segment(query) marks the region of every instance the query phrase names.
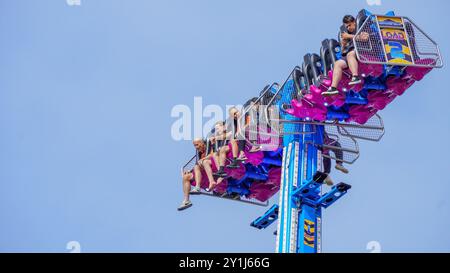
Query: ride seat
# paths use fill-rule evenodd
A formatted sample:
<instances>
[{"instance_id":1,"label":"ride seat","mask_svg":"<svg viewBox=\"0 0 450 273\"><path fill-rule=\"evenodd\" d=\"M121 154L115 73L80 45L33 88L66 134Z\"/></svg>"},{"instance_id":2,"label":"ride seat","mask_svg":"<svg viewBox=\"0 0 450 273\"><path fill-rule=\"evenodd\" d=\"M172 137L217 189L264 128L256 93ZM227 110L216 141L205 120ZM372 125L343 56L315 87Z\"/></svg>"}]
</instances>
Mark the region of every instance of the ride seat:
<instances>
[{"instance_id":1,"label":"ride seat","mask_svg":"<svg viewBox=\"0 0 450 273\"><path fill-rule=\"evenodd\" d=\"M295 69L293 73L294 87L298 96L297 95L297 99L301 99L301 98L303 95L302 90L306 89L307 86L306 81L307 81L306 77L301 68L297 68L299 69Z\"/></svg>"},{"instance_id":2,"label":"ride seat","mask_svg":"<svg viewBox=\"0 0 450 273\"><path fill-rule=\"evenodd\" d=\"M340 58L340 54L341 50L340 45L338 41L334 39L326 39L322 41L322 45L320 51L321 59L323 66L322 74L326 77L327 76L329 71L331 71L333 67L335 62Z\"/></svg>"},{"instance_id":3,"label":"ride seat","mask_svg":"<svg viewBox=\"0 0 450 273\"><path fill-rule=\"evenodd\" d=\"M303 71L303 72L306 76L307 80L309 84L308 89L309 89L311 85L319 86L320 84L320 75L321 77L323 67L320 56L316 54L311 54L309 53L304 56Z\"/></svg>"}]
</instances>

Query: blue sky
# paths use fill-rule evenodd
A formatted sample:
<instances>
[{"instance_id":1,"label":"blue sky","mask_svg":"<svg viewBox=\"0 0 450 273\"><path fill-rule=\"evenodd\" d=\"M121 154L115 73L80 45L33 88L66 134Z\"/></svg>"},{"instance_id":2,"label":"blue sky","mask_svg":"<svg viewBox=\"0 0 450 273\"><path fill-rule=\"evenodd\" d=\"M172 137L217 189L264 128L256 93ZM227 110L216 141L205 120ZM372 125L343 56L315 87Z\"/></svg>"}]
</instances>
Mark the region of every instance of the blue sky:
<instances>
[{"instance_id":1,"label":"blue sky","mask_svg":"<svg viewBox=\"0 0 450 273\"><path fill-rule=\"evenodd\" d=\"M334 1L330 0L303 1L179 0L81 0L81 6L68 6L65 0L0 0L0 217L0 252L66 252L67 241L79 241L82 252L273 252L275 248L274 226L262 231L252 229L248 224L263 213L265 209L228 201L193 196L194 207L182 213L175 211L182 198L179 169L193 153L190 142L172 140L170 128L175 119L170 116L171 108L179 103L193 107L194 96L201 96L204 104L232 105L256 95L265 84L283 81L294 66L300 64L304 54L318 51L322 39L336 36L342 15L366 8L377 13L393 10L412 19L439 43L445 60L450 54L448 1L382 0L382 6L371 7L363 0ZM450 242L449 160L450 142L448 68L434 71L381 113L387 132L380 143L360 143L361 157L350 169L350 176L335 174L335 180L345 181L353 186L350 193L323 213L323 252L365 252L368 241L379 241L383 252L450 252Z\"/></svg>"}]
</instances>

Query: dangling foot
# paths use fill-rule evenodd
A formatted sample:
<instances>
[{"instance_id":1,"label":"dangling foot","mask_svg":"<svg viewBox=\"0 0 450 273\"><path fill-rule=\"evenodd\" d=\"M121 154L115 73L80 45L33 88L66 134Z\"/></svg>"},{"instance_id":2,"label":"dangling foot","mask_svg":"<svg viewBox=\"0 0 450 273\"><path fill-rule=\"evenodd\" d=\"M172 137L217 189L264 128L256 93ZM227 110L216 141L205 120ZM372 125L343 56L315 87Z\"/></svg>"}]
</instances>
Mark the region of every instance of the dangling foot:
<instances>
[{"instance_id":1,"label":"dangling foot","mask_svg":"<svg viewBox=\"0 0 450 273\"><path fill-rule=\"evenodd\" d=\"M259 152L261 150L261 146L257 145L253 146L252 146L251 150L248 152L252 153Z\"/></svg>"},{"instance_id":2,"label":"dangling foot","mask_svg":"<svg viewBox=\"0 0 450 273\"><path fill-rule=\"evenodd\" d=\"M238 163L237 158L234 158L232 161L232 163L226 166L227 168L232 169L237 169L241 166L239 166L239 161Z\"/></svg>"},{"instance_id":3,"label":"dangling foot","mask_svg":"<svg viewBox=\"0 0 450 273\"><path fill-rule=\"evenodd\" d=\"M335 165L335 169L336 169L340 171L343 173L347 174L349 173L348 169L347 169L341 164L337 164Z\"/></svg>"},{"instance_id":4,"label":"dangling foot","mask_svg":"<svg viewBox=\"0 0 450 273\"><path fill-rule=\"evenodd\" d=\"M214 189L217 185L217 183L215 182L211 182L209 186L206 190L208 192L210 192L214 190Z\"/></svg>"},{"instance_id":5,"label":"dangling foot","mask_svg":"<svg viewBox=\"0 0 450 273\"><path fill-rule=\"evenodd\" d=\"M213 174L214 177L221 178L226 178L227 176L226 171L225 173L224 168L222 165L217 172Z\"/></svg>"},{"instance_id":6,"label":"dangling foot","mask_svg":"<svg viewBox=\"0 0 450 273\"><path fill-rule=\"evenodd\" d=\"M245 162L247 159L244 152L242 150L238 158L237 157L237 161L241 162Z\"/></svg>"},{"instance_id":7,"label":"dangling foot","mask_svg":"<svg viewBox=\"0 0 450 273\"><path fill-rule=\"evenodd\" d=\"M232 196L233 201L234 200L240 200L241 198L240 194L236 193Z\"/></svg>"},{"instance_id":8,"label":"dangling foot","mask_svg":"<svg viewBox=\"0 0 450 273\"><path fill-rule=\"evenodd\" d=\"M330 176L328 175L324 181L324 183L328 185L329 186L333 186L334 184Z\"/></svg>"},{"instance_id":9,"label":"dangling foot","mask_svg":"<svg viewBox=\"0 0 450 273\"><path fill-rule=\"evenodd\" d=\"M356 85L361 83L363 81L358 77L360 76L353 76L351 80L351 81L347 84L351 86Z\"/></svg>"},{"instance_id":10,"label":"dangling foot","mask_svg":"<svg viewBox=\"0 0 450 273\"><path fill-rule=\"evenodd\" d=\"M200 187L197 187L193 188L190 192L190 194L195 195L201 194L201 190Z\"/></svg>"},{"instance_id":11,"label":"dangling foot","mask_svg":"<svg viewBox=\"0 0 450 273\"><path fill-rule=\"evenodd\" d=\"M322 92L322 96L333 96L339 94L339 90L338 92L337 88L333 87L331 87L326 91Z\"/></svg>"},{"instance_id":12,"label":"dangling foot","mask_svg":"<svg viewBox=\"0 0 450 273\"><path fill-rule=\"evenodd\" d=\"M192 206L193 205L191 201L189 200L184 200L180 206L177 210L180 211L184 210Z\"/></svg>"}]
</instances>

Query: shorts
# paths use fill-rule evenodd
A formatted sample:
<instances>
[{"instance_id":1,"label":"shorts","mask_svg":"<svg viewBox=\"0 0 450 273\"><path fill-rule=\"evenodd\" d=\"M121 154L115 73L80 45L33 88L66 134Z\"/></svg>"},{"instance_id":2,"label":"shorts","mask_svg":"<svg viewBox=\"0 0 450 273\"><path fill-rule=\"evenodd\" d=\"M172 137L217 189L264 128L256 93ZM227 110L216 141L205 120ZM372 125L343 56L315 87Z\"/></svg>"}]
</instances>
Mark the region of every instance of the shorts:
<instances>
[{"instance_id":1,"label":"shorts","mask_svg":"<svg viewBox=\"0 0 450 273\"><path fill-rule=\"evenodd\" d=\"M348 52L344 54L342 54L341 60L342 60L348 65L347 55L351 52L356 51L353 49Z\"/></svg>"}]
</instances>

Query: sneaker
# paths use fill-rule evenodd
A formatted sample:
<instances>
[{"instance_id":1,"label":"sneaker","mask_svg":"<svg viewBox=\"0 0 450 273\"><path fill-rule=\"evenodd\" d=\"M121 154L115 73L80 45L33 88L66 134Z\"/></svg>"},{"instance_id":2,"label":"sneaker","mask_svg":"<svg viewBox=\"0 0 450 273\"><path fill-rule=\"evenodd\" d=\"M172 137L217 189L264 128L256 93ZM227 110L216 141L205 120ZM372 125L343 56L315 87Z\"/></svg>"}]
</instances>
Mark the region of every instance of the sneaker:
<instances>
[{"instance_id":1,"label":"sneaker","mask_svg":"<svg viewBox=\"0 0 450 273\"><path fill-rule=\"evenodd\" d=\"M243 164L246 164L246 161L249 159L245 158L238 158L237 161Z\"/></svg>"},{"instance_id":2,"label":"sneaker","mask_svg":"<svg viewBox=\"0 0 450 273\"><path fill-rule=\"evenodd\" d=\"M232 193L227 197L234 200L240 200L240 194L236 193L232 192L234 193Z\"/></svg>"},{"instance_id":3,"label":"sneaker","mask_svg":"<svg viewBox=\"0 0 450 273\"><path fill-rule=\"evenodd\" d=\"M335 169L336 169L340 171L343 173L347 174L349 173L348 169L347 169L341 164L337 164L335 165Z\"/></svg>"},{"instance_id":4,"label":"sneaker","mask_svg":"<svg viewBox=\"0 0 450 273\"><path fill-rule=\"evenodd\" d=\"M347 84L351 86L356 85L361 83L363 81L357 76L353 76L351 80L351 81Z\"/></svg>"},{"instance_id":5,"label":"sneaker","mask_svg":"<svg viewBox=\"0 0 450 273\"><path fill-rule=\"evenodd\" d=\"M177 210L180 211L184 210L192 206L193 205L191 201L189 200L187 201L183 201L181 205L180 206Z\"/></svg>"},{"instance_id":6,"label":"sneaker","mask_svg":"<svg viewBox=\"0 0 450 273\"><path fill-rule=\"evenodd\" d=\"M338 92L337 88L333 87L331 87L326 91L322 92L322 96L333 96L339 94L339 90Z\"/></svg>"},{"instance_id":7,"label":"sneaker","mask_svg":"<svg viewBox=\"0 0 450 273\"><path fill-rule=\"evenodd\" d=\"M190 191L190 194L196 195L197 194L201 194L201 190L200 187L196 187Z\"/></svg>"},{"instance_id":8,"label":"sneaker","mask_svg":"<svg viewBox=\"0 0 450 273\"><path fill-rule=\"evenodd\" d=\"M227 176L226 172L224 171L220 171L220 170L213 174L214 177L221 178L226 178Z\"/></svg>"},{"instance_id":9,"label":"sneaker","mask_svg":"<svg viewBox=\"0 0 450 273\"><path fill-rule=\"evenodd\" d=\"M234 159L231 164L227 165L226 167L230 169L237 169L241 166L239 166L239 161L238 163L237 159Z\"/></svg>"},{"instance_id":10,"label":"sneaker","mask_svg":"<svg viewBox=\"0 0 450 273\"><path fill-rule=\"evenodd\" d=\"M239 156L236 160L239 162L246 162L244 161L249 160L244 156L240 157Z\"/></svg>"},{"instance_id":11,"label":"sneaker","mask_svg":"<svg viewBox=\"0 0 450 273\"><path fill-rule=\"evenodd\" d=\"M333 186L334 184L330 176L328 175L324 181L324 183L328 185L329 186Z\"/></svg>"},{"instance_id":12,"label":"sneaker","mask_svg":"<svg viewBox=\"0 0 450 273\"><path fill-rule=\"evenodd\" d=\"M217 185L217 184L218 183L215 182L211 183L209 187L205 189L207 192L212 192L215 188Z\"/></svg>"},{"instance_id":13,"label":"sneaker","mask_svg":"<svg viewBox=\"0 0 450 273\"><path fill-rule=\"evenodd\" d=\"M252 146L251 150L248 151L251 153L255 153L260 151L261 150L261 146L257 145L253 145L255 146Z\"/></svg>"}]
</instances>

